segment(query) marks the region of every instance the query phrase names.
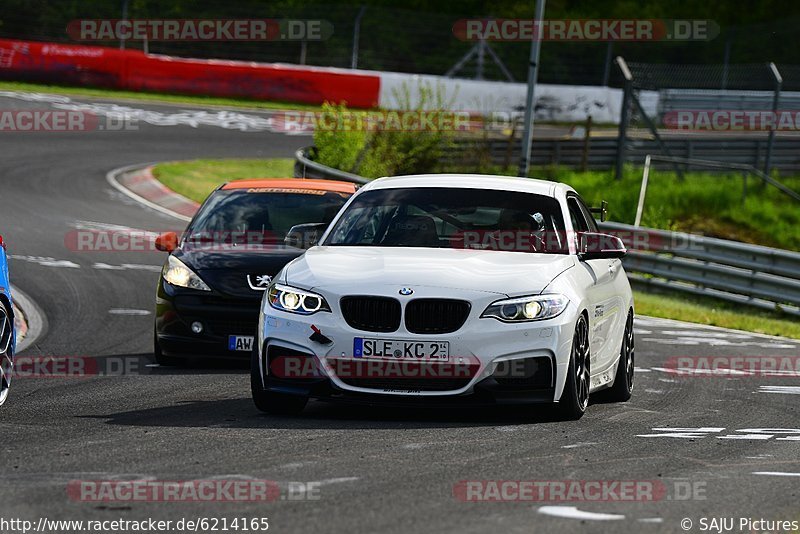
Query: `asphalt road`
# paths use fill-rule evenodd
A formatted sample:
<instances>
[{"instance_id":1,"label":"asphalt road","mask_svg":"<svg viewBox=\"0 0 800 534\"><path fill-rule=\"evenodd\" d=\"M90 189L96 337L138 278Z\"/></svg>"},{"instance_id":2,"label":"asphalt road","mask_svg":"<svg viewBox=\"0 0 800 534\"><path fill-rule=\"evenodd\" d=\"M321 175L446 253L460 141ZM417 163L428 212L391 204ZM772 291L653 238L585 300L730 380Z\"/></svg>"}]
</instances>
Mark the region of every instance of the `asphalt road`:
<instances>
[{"instance_id":1,"label":"asphalt road","mask_svg":"<svg viewBox=\"0 0 800 534\"><path fill-rule=\"evenodd\" d=\"M244 132L211 125L156 126L142 122L136 131L0 133L0 231L10 246L12 279L46 314L47 329L25 356L87 356L104 368L127 364L128 372L119 376L17 379L8 403L0 409L0 520L81 520L215 518L269 518L270 531L289 532L682 532L681 519L692 519L694 531L701 530L701 517L742 518L800 521L800 384L794 376L678 375L671 371L671 357L742 356L798 357L799 343L660 320L638 320L636 391L626 404L594 404L580 422L560 422L544 409L424 410L349 407L312 403L300 418L262 416L251 404L247 371L219 364L173 371L151 366L154 288L163 256L147 252L78 252L65 246L65 235L82 225L116 225L157 231L180 228L182 223L133 202L109 186L104 175L113 168L141 162L203 157L286 157L309 140L261 130ZM126 480L144 478L165 481L250 478L277 482L284 498L267 503L86 502L69 497L68 486L82 480ZM640 481L661 489L655 501L641 495L635 501L463 502L454 489L460 481ZM0 109L53 105L0 97ZM302 482L313 498L295 501L299 486ZM144 106L169 116L180 108Z\"/></svg>"}]
</instances>

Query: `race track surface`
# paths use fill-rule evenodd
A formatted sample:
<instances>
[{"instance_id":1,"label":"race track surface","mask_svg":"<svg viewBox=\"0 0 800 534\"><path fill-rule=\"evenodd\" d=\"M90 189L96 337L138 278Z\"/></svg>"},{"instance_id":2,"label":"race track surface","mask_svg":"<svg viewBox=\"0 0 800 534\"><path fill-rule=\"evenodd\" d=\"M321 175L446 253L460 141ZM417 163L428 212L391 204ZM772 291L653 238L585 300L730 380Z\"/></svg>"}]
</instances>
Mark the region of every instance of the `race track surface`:
<instances>
[{"instance_id":1,"label":"race track surface","mask_svg":"<svg viewBox=\"0 0 800 534\"><path fill-rule=\"evenodd\" d=\"M143 122L133 131L0 133L0 232L8 244L13 282L36 302L46 316L47 329L24 356L95 357L102 370L125 364L130 372L77 378L20 378L14 382L10 399L0 410L2 465L0 472L0 518L93 520L269 517L270 532L682 532L681 520L688 517L697 531L702 517L742 518L800 520L800 385L796 376L753 376L741 374L675 374L674 357L741 356L797 357L800 343L647 318L637 320L636 385L633 400L624 404L593 404L582 421L562 422L542 408L432 410L356 407L312 403L300 418L262 416L250 401L248 373L241 366L215 364L168 370L151 365L154 293L163 255L155 252L80 252L65 245L65 236L74 229L113 225L156 231L184 228L182 222L133 202L106 183L107 171L135 163L204 157L288 157L311 139L262 130L242 131L211 124L154 125ZM68 495L69 485L82 480L125 480L147 478L162 481L253 478L276 481L284 497L268 503L85 502ZM459 483L522 480L554 481L640 481L656 488L656 500L557 500L550 502L462 502ZM33 103L17 97L0 97L0 109L50 107L52 102ZM314 499L286 499L294 481L315 489ZM170 116L184 108L124 103Z\"/></svg>"}]
</instances>

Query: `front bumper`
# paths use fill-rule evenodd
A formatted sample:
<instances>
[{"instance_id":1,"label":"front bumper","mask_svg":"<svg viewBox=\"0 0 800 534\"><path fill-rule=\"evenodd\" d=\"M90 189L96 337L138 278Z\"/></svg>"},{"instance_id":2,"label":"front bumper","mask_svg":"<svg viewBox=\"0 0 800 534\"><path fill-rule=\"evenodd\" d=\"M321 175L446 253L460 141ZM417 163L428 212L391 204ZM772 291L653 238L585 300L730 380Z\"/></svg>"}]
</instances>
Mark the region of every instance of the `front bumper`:
<instances>
[{"instance_id":1,"label":"front bumper","mask_svg":"<svg viewBox=\"0 0 800 534\"><path fill-rule=\"evenodd\" d=\"M480 404L551 402L559 400L563 391L575 324L579 312L571 303L561 315L550 320L513 324L479 316L485 308L482 303L474 303L467 322L458 331L447 334L412 334L401 325L397 331L387 334L357 330L349 326L339 314L338 307L332 303L333 313L319 312L310 316L291 314L268 307L262 314L259 325L259 363L263 387L267 390L316 398L384 404L405 404L410 401L455 403L474 402ZM392 382L355 380L350 376L339 376L342 361L365 361L354 356L354 338L370 338L415 341L448 341L450 349L450 363L474 366L468 376L460 381L448 380L426 388L419 377L396 377ZM532 387L527 387L524 381L497 380L495 373L502 364L535 360L540 369L545 361L549 366L550 377L546 384L540 380ZM275 355L283 352L310 357L316 362L317 375L298 378L274 372ZM327 344L309 339L314 332L312 325L332 342Z\"/></svg>"},{"instance_id":2,"label":"front bumper","mask_svg":"<svg viewBox=\"0 0 800 534\"><path fill-rule=\"evenodd\" d=\"M183 357L217 357L243 359L251 357L250 351L237 351L229 350L229 336L257 336L257 329L260 300L256 297L251 299L235 298L215 292L202 292L169 286L161 278L157 291L155 328L157 341L164 355ZM203 325L203 331L198 334L191 331L191 324L197 320Z\"/></svg>"}]
</instances>

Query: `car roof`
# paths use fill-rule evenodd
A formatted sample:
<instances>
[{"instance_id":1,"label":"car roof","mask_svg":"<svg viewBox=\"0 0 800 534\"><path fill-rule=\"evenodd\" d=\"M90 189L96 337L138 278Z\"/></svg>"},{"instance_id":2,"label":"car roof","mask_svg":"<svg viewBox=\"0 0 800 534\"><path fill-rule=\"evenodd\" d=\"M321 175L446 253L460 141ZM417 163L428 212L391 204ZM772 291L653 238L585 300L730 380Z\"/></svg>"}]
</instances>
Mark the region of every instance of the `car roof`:
<instances>
[{"instance_id":1,"label":"car roof","mask_svg":"<svg viewBox=\"0 0 800 534\"><path fill-rule=\"evenodd\" d=\"M262 189L266 188L283 189L302 189L318 191L326 191L353 194L356 190L356 184L348 182L322 179L286 178L259 178L257 179L248 179L232 181L223 185L221 189L225 190L257 188Z\"/></svg>"},{"instance_id":2,"label":"car roof","mask_svg":"<svg viewBox=\"0 0 800 534\"><path fill-rule=\"evenodd\" d=\"M434 187L505 190L538 194L548 196L556 196L556 191L565 194L575 190L565 184L544 180L494 175L466 174L423 174L403 176L387 177L374 180L361 189L376 189Z\"/></svg>"}]
</instances>

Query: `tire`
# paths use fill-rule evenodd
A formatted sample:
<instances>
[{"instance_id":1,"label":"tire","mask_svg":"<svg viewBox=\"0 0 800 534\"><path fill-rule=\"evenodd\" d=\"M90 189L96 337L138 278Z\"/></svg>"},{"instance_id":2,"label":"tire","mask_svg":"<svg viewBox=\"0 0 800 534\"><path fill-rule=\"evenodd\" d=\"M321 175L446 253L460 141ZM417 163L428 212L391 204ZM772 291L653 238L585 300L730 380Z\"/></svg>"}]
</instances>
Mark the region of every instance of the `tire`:
<instances>
[{"instance_id":1,"label":"tire","mask_svg":"<svg viewBox=\"0 0 800 534\"><path fill-rule=\"evenodd\" d=\"M573 340L565 387L558 405L559 412L563 418L573 420L581 419L587 408L589 400L590 360L590 354L588 332L588 323L585 316L581 314L576 324Z\"/></svg>"},{"instance_id":2,"label":"tire","mask_svg":"<svg viewBox=\"0 0 800 534\"><path fill-rule=\"evenodd\" d=\"M13 320L4 302L0 301L0 406L7 400L9 393L12 379L13 369L13 349L12 342L14 334L14 329Z\"/></svg>"},{"instance_id":3,"label":"tire","mask_svg":"<svg viewBox=\"0 0 800 534\"><path fill-rule=\"evenodd\" d=\"M624 332L620 354L620 359L614 381L613 386L604 392L604 399L614 402L624 402L629 400L633 391L634 381L634 340L633 311L631 310L628 315Z\"/></svg>"},{"instance_id":4,"label":"tire","mask_svg":"<svg viewBox=\"0 0 800 534\"><path fill-rule=\"evenodd\" d=\"M251 357L251 390L254 403L257 409L265 413L276 415L290 416L300 414L306 406L309 399L306 397L265 391L262 385L261 374L259 367L259 354L256 342Z\"/></svg>"},{"instance_id":5,"label":"tire","mask_svg":"<svg viewBox=\"0 0 800 534\"><path fill-rule=\"evenodd\" d=\"M177 366L183 364L184 360L175 357L169 356L164 355L158 342L157 336L154 331L154 348L153 352L155 361L161 366Z\"/></svg>"}]
</instances>

